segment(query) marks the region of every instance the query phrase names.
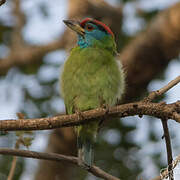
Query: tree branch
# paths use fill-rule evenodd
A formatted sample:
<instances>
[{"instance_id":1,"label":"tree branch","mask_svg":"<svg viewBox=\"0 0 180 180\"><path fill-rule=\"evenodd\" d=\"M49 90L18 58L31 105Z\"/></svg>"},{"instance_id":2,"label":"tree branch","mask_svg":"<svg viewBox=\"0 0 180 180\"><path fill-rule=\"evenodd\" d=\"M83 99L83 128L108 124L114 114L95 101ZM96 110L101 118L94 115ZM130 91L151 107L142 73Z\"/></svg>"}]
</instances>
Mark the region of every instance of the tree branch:
<instances>
[{"instance_id":1,"label":"tree branch","mask_svg":"<svg viewBox=\"0 0 180 180\"><path fill-rule=\"evenodd\" d=\"M26 150L21 150L5 148L0 148L0 154L5 155L22 156L20 157L32 158L45 160L58 161L64 161L75 164L76 165L82 168L87 170L87 171L91 173L97 177L102 178L105 180L120 180L120 179L113 176L100 169L100 168L96 166L92 166L90 169L87 165L80 166L78 163L78 159L76 157L63 155L54 153L45 153L32 151Z\"/></svg>"},{"instance_id":2,"label":"tree branch","mask_svg":"<svg viewBox=\"0 0 180 180\"><path fill-rule=\"evenodd\" d=\"M165 137L166 146L167 152L168 168L168 172L169 172L168 174L169 180L174 180L173 170L172 167L173 169L172 164L173 160L172 153L171 142L168 128L167 119L163 119L161 120L164 132L164 136L162 137Z\"/></svg>"},{"instance_id":3,"label":"tree branch","mask_svg":"<svg viewBox=\"0 0 180 180\"><path fill-rule=\"evenodd\" d=\"M60 128L64 127L75 126L93 121L105 116L105 115L111 117L124 117L136 115L142 116L143 115L147 115L156 117L162 119L172 119L180 123L180 101L171 104L167 104L164 102L156 103L148 102L144 102L144 100L141 101L132 103L131 103L110 107L108 110L103 108L99 108L87 111L85 111L81 113L82 117L81 118L78 114L66 115L61 115L53 117L45 118L25 119L13 120L1 120L0 123L0 130L2 131L25 130L40 130ZM154 92L157 95L160 90L159 96L160 95L164 93L169 89L176 85L179 81L180 83L180 78L178 78L178 82L173 80L167 85L162 88L161 89Z\"/></svg>"},{"instance_id":4,"label":"tree branch","mask_svg":"<svg viewBox=\"0 0 180 180\"><path fill-rule=\"evenodd\" d=\"M12 45L11 49L12 48L11 52L13 55L13 51L18 51L19 49L17 48L23 48L24 50L24 41L22 33L23 26L24 28L26 18L24 13L22 11L20 5L20 0L13 0L13 14L15 18L15 25L13 29L12 36L11 42L12 41L11 47Z\"/></svg>"},{"instance_id":5,"label":"tree branch","mask_svg":"<svg viewBox=\"0 0 180 180\"><path fill-rule=\"evenodd\" d=\"M167 168L161 170L160 175L161 176L158 176L150 180L162 180L168 178L169 173L168 169L169 165ZM175 169L175 168L178 164L180 161L180 155L178 155L176 159L172 162L171 167L172 165L172 170Z\"/></svg>"},{"instance_id":6,"label":"tree branch","mask_svg":"<svg viewBox=\"0 0 180 180\"><path fill-rule=\"evenodd\" d=\"M178 76L173 80L171 81L166 85L160 89L156 91L151 92L148 96L148 97L145 98L144 101L151 101L157 97L160 96L166 92L180 82L180 76Z\"/></svg>"},{"instance_id":7,"label":"tree branch","mask_svg":"<svg viewBox=\"0 0 180 180\"><path fill-rule=\"evenodd\" d=\"M1 6L7 1L5 0L1 0L0 2L0 6Z\"/></svg>"},{"instance_id":8,"label":"tree branch","mask_svg":"<svg viewBox=\"0 0 180 180\"><path fill-rule=\"evenodd\" d=\"M14 175L15 170L17 161L17 157L15 156L13 156L13 158L10 171L8 175L8 176L7 180L12 180ZM17 140L15 145L15 149L18 150L19 149L20 141L21 140Z\"/></svg>"},{"instance_id":9,"label":"tree branch","mask_svg":"<svg viewBox=\"0 0 180 180\"><path fill-rule=\"evenodd\" d=\"M7 180L12 180L15 172L17 160L17 157L15 156L13 156L12 165L11 163L11 168L8 175ZM15 145L15 149L19 149L21 142L22 144L22 139L20 136L16 141ZM19 119L24 118L24 115L21 113L17 113L17 115Z\"/></svg>"},{"instance_id":10,"label":"tree branch","mask_svg":"<svg viewBox=\"0 0 180 180\"><path fill-rule=\"evenodd\" d=\"M87 123L91 121L98 120L96 119L106 116L104 115L111 117L124 117L136 115L142 116L143 115L147 115L156 117L162 119L160 118L165 118L172 119L180 123L180 114L178 114L177 109L177 107L179 112L180 104L180 100L175 103L170 104L160 103L144 103L140 101L141 102L130 103L117 106L110 108L109 107L108 113L106 109L100 108L99 108L92 110L82 112L81 114L83 118L80 118L78 114L67 115L63 115L46 118L25 119L17 120L12 119L8 120L1 120L0 123L0 130L3 131L29 130L43 130L59 128L66 127L75 126Z\"/></svg>"}]
</instances>

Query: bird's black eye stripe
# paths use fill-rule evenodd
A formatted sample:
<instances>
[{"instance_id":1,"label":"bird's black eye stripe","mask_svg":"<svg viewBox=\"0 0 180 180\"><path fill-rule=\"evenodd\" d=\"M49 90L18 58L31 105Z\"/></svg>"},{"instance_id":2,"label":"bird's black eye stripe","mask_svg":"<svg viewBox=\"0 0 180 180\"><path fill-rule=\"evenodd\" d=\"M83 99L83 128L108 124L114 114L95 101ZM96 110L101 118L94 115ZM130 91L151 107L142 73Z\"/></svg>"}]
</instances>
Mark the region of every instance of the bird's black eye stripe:
<instances>
[{"instance_id":1,"label":"bird's black eye stripe","mask_svg":"<svg viewBox=\"0 0 180 180\"><path fill-rule=\"evenodd\" d=\"M103 31L108 34L106 30L103 28L105 27L103 27L99 25L98 24L98 28L102 31Z\"/></svg>"},{"instance_id":2,"label":"bird's black eye stripe","mask_svg":"<svg viewBox=\"0 0 180 180\"><path fill-rule=\"evenodd\" d=\"M87 25L86 28L88 31L91 31L95 28L93 26L89 25Z\"/></svg>"}]
</instances>

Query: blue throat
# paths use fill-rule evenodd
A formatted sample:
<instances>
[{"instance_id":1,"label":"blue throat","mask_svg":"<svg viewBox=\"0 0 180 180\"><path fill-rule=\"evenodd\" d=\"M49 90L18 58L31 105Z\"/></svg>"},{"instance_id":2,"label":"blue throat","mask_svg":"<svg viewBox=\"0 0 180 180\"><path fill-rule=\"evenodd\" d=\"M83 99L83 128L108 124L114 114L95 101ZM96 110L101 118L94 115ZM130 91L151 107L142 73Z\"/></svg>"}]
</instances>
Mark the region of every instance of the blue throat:
<instances>
[{"instance_id":1,"label":"blue throat","mask_svg":"<svg viewBox=\"0 0 180 180\"><path fill-rule=\"evenodd\" d=\"M93 46L95 43L96 42L98 42L95 40L99 40L99 41L103 40L106 36L111 36L105 32L96 31L95 29L95 32L91 33L89 32L85 32L85 33L84 37L80 35L78 35L78 40L77 44L81 47L79 48L84 48Z\"/></svg>"}]
</instances>

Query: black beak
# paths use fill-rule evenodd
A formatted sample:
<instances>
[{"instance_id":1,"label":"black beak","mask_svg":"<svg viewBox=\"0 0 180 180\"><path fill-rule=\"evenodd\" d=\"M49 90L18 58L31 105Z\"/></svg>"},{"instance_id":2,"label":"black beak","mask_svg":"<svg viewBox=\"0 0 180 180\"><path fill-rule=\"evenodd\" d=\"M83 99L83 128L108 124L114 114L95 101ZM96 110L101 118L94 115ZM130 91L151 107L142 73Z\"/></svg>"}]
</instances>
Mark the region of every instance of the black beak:
<instances>
[{"instance_id":1,"label":"black beak","mask_svg":"<svg viewBox=\"0 0 180 180\"><path fill-rule=\"evenodd\" d=\"M78 21L70 20L63 20L64 23L70 28L77 33L82 36L84 36L85 32L85 30L81 27L79 22Z\"/></svg>"}]
</instances>

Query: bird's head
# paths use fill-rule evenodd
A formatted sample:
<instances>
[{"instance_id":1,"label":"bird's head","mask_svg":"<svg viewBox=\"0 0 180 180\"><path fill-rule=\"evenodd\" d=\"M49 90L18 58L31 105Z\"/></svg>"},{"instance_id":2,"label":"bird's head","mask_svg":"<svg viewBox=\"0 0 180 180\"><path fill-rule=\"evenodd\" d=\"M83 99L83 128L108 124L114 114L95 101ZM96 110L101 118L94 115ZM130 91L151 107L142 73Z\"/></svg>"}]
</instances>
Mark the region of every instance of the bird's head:
<instances>
[{"instance_id":1,"label":"bird's head","mask_svg":"<svg viewBox=\"0 0 180 180\"><path fill-rule=\"evenodd\" d=\"M64 20L64 23L70 28L78 34L78 45L82 48L88 47L91 46L95 46L99 45L103 47L113 46L111 45L114 44L115 44L114 39L114 35L110 28L108 26L101 22L97 20L89 18L86 18L80 22L72 20Z\"/></svg>"}]
</instances>

